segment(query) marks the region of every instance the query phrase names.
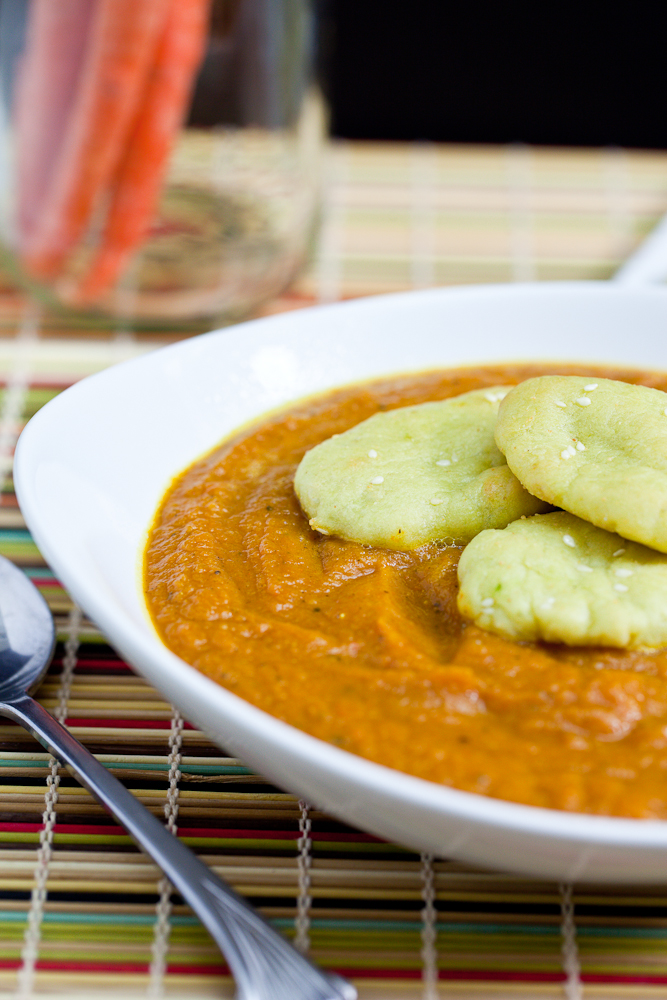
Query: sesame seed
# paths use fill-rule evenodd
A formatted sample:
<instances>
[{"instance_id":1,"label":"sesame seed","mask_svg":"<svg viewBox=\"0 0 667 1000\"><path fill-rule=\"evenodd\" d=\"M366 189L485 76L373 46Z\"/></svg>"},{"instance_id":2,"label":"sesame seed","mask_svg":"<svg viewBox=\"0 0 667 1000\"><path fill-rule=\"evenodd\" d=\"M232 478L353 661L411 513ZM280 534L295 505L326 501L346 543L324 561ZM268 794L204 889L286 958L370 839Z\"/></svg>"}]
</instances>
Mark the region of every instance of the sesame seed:
<instances>
[{"instance_id":1,"label":"sesame seed","mask_svg":"<svg viewBox=\"0 0 667 1000\"><path fill-rule=\"evenodd\" d=\"M629 588L625 585L620 583L615 583L613 589L618 592L627 592Z\"/></svg>"},{"instance_id":2,"label":"sesame seed","mask_svg":"<svg viewBox=\"0 0 667 1000\"><path fill-rule=\"evenodd\" d=\"M430 500L430 504L435 506L440 505L445 501L441 498L435 497Z\"/></svg>"},{"instance_id":3,"label":"sesame seed","mask_svg":"<svg viewBox=\"0 0 667 1000\"><path fill-rule=\"evenodd\" d=\"M483 599L481 602L481 606L484 607L493 607L494 605L494 599L491 597L490 597Z\"/></svg>"},{"instance_id":4,"label":"sesame seed","mask_svg":"<svg viewBox=\"0 0 667 1000\"><path fill-rule=\"evenodd\" d=\"M585 386L584 387L583 391L589 392L594 390L598 387L598 383L592 383Z\"/></svg>"},{"instance_id":5,"label":"sesame seed","mask_svg":"<svg viewBox=\"0 0 667 1000\"><path fill-rule=\"evenodd\" d=\"M566 448L560 453L560 457L565 460L567 460L571 457L570 452L568 448Z\"/></svg>"},{"instance_id":6,"label":"sesame seed","mask_svg":"<svg viewBox=\"0 0 667 1000\"><path fill-rule=\"evenodd\" d=\"M667 409L666 407L663 411L664 415L667 415Z\"/></svg>"},{"instance_id":7,"label":"sesame seed","mask_svg":"<svg viewBox=\"0 0 667 1000\"><path fill-rule=\"evenodd\" d=\"M619 577L628 577L633 575L634 571L630 569L621 567L614 571L615 575Z\"/></svg>"},{"instance_id":8,"label":"sesame seed","mask_svg":"<svg viewBox=\"0 0 667 1000\"><path fill-rule=\"evenodd\" d=\"M576 566L579 571L584 572L593 572L593 568L581 563Z\"/></svg>"},{"instance_id":9,"label":"sesame seed","mask_svg":"<svg viewBox=\"0 0 667 1000\"><path fill-rule=\"evenodd\" d=\"M590 398L586 397L580 397L575 400L575 401L578 405L583 406L581 407L590 405L591 401Z\"/></svg>"},{"instance_id":10,"label":"sesame seed","mask_svg":"<svg viewBox=\"0 0 667 1000\"><path fill-rule=\"evenodd\" d=\"M612 555L614 558L619 556L625 553L625 548L619 548L619 549L615 551Z\"/></svg>"},{"instance_id":11,"label":"sesame seed","mask_svg":"<svg viewBox=\"0 0 667 1000\"><path fill-rule=\"evenodd\" d=\"M435 465L443 467L447 467L451 465L451 461L448 459L443 459L436 461Z\"/></svg>"},{"instance_id":12,"label":"sesame seed","mask_svg":"<svg viewBox=\"0 0 667 1000\"><path fill-rule=\"evenodd\" d=\"M555 405L559 407L564 408L567 406L566 402L559 400L555 400Z\"/></svg>"},{"instance_id":13,"label":"sesame seed","mask_svg":"<svg viewBox=\"0 0 667 1000\"><path fill-rule=\"evenodd\" d=\"M576 450L572 445L568 445L567 449L570 455L572 456L576 455Z\"/></svg>"},{"instance_id":14,"label":"sesame seed","mask_svg":"<svg viewBox=\"0 0 667 1000\"><path fill-rule=\"evenodd\" d=\"M509 391L509 387L492 391L488 391L485 395L486 400L492 403L498 402L505 398L505 397Z\"/></svg>"},{"instance_id":15,"label":"sesame seed","mask_svg":"<svg viewBox=\"0 0 667 1000\"><path fill-rule=\"evenodd\" d=\"M564 543L570 547L576 547L576 543L573 537L568 534L564 534L563 539Z\"/></svg>"},{"instance_id":16,"label":"sesame seed","mask_svg":"<svg viewBox=\"0 0 667 1000\"><path fill-rule=\"evenodd\" d=\"M383 483L384 481L384 477L382 476L376 476L371 480L371 484L374 485L379 485Z\"/></svg>"},{"instance_id":17,"label":"sesame seed","mask_svg":"<svg viewBox=\"0 0 667 1000\"><path fill-rule=\"evenodd\" d=\"M368 453L368 457L371 458L376 458L378 454L376 450L374 449L370 449Z\"/></svg>"},{"instance_id":18,"label":"sesame seed","mask_svg":"<svg viewBox=\"0 0 667 1000\"><path fill-rule=\"evenodd\" d=\"M576 446L576 450L580 451L585 451L586 449L585 445L580 441L577 441Z\"/></svg>"}]
</instances>

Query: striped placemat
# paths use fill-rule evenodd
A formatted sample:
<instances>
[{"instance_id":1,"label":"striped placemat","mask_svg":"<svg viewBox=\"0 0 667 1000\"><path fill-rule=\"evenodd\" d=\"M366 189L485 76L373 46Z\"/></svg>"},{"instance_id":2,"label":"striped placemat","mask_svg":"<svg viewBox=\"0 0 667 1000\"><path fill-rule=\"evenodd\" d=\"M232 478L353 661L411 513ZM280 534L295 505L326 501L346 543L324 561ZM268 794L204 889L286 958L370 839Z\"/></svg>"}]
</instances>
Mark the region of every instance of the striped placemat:
<instances>
[{"instance_id":1,"label":"striped placemat","mask_svg":"<svg viewBox=\"0 0 667 1000\"><path fill-rule=\"evenodd\" d=\"M39 697L147 806L317 961L353 979L363 1000L434 1000L438 998L667 997L667 878L652 887L560 886L421 856L341 824L268 783L189 724L119 657L68 596L45 564L24 525L12 490L11 461L15 439L28 417L63 388L90 373L174 339L173 335L67 330L38 315L8 283L0 281L0 487L0 552L16 561L46 596L58 623L58 648ZM607 277L667 208L667 154L610 150L560 150L340 143L331 152L322 234L311 267L288 292L265 308L266 313L334 299L445 283ZM22 729L0 722L0 992L21 997L58 995L207 997L234 995L224 962L201 925L119 827Z\"/></svg>"}]
</instances>

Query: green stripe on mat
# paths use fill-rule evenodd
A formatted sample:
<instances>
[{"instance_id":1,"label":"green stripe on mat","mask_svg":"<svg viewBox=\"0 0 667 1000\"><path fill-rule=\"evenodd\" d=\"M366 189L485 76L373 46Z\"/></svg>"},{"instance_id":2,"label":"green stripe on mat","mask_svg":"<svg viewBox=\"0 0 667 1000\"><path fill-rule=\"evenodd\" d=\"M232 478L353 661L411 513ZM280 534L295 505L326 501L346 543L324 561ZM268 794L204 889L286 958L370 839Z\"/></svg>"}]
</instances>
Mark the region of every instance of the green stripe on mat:
<instances>
[{"instance_id":1,"label":"green stripe on mat","mask_svg":"<svg viewBox=\"0 0 667 1000\"><path fill-rule=\"evenodd\" d=\"M91 626L91 631L82 632L80 637L82 642L86 644L103 645L108 645L107 639L97 630L92 630L95 626ZM69 639L69 632L62 627L57 628L57 641L64 643ZM116 661L110 661L112 664Z\"/></svg>"},{"instance_id":2,"label":"green stripe on mat","mask_svg":"<svg viewBox=\"0 0 667 1000\"><path fill-rule=\"evenodd\" d=\"M13 558L24 557L29 554L37 556L41 556L37 547L31 540L26 542L20 541L16 542L0 540L0 553L7 558Z\"/></svg>"},{"instance_id":3,"label":"green stripe on mat","mask_svg":"<svg viewBox=\"0 0 667 1000\"><path fill-rule=\"evenodd\" d=\"M435 929L449 940L482 937L510 937L519 938L523 936L561 938L561 928L556 925L517 925L438 922ZM371 932L389 935L421 934L421 921L333 919L312 917L310 924L312 931ZM155 922L154 915L128 914L98 914L46 913L43 918L45 923L66 925L153 926ZM667 928L627 927L578 927L577 934L579 938L667 940ZM24 924L27 918L27 912L0 911L0 924ZM173 927L199 927L199 921L195 916L177 915L170 918ZM277 928L288 931L294 928L293 918L274 918L269 921Z\"/></svg>"},{"instance_id":4,"label":"green stripe on mat","mask_svg":"<svg viewBox=\"0 0 667 1000\"><path fill-rule=\"evenodd\" d=\"M256 773L251 769L241 766L187 765L180 765L179 770L184 773L210 775L246 775ZM169 764L132 762L114 763L102 762L107 769L119 769L153 771L168 773L170 768ZM22 768L31 767L49 768L51 763L47 760L12 760L0 759L0 767L18 767Z\"/></svg>"},{"instance_id":5,"label":"green stripe on mat","mask_svg":"<svg viewBox=\"0 0 667 1000\"><path fill-rule=\"evenodd\" d=\"M281 839L221 838L188 837L178 838L185 844L192 847L206 847L243 848L250 850L296 850L297 841ZM355 853L412 853L405 849L389 844L315 841L313 845L313 850L340 851ZM71 844L104 845L128 845L134 843L128 835L67 834L56 832L54 836L54 843L61 845ZM0 843L39 843L40 832L22 832L0 831Z\"/></svg>"}]
</instances>

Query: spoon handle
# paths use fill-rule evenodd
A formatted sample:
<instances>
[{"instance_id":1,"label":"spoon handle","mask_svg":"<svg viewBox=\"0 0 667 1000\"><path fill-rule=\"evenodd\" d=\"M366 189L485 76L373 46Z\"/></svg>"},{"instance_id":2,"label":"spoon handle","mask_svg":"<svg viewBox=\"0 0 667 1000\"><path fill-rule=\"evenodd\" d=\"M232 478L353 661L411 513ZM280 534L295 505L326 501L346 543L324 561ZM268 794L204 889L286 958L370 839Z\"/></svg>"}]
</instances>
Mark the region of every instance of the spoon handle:
<instances>
[{"instance_id":1,"label":"spoon handle","mask_svg":"<svg viewBox=\"0 0 667 1000\"><path fill-rule=\"evenodd\" d=\"M103 806L107 808L137 843L156 863L206 927L224 954L236 982L238 1000L355 1000L357 990L340 977L322 972L301 955L241 897L218 877L156 819L103 765L35 700L25 695L11 702L0 704L0 712L27 728L48 750L64 764Z\"/></svg>"}]
</instances>

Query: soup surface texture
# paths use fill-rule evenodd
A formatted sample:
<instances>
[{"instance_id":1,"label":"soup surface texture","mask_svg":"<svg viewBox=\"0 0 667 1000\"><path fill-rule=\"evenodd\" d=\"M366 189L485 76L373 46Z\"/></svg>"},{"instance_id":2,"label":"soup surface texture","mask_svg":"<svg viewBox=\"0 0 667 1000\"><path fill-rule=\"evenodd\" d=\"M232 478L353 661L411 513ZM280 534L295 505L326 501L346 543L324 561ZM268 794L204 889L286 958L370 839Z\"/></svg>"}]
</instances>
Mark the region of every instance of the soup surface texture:
<instances>
[{"instance_id":1,"label":"soup surface texture","mask_svg":"<svg viewBox=\"0 0 667 1000\"><path fill-rule=\"evenodd\" d=\"M486 386L515 384L531 376L555 372L621 379L667 390L667 375L571 366L517 365L430 372L341 389L299 404L239 434L196 463L175 481L157 513L146 550L145 583L147 604L162 640L178 655L223 686L275 716L340 747L390 767L457 788L524 803L590 813L667 818L667 650L618 650L507 642L462 620L456 608L458 548L438 542L407 553L372 548L312 531L292 488L295 470L306 450L381 410L444 398Z\"/></svg>"}]
</instances>

